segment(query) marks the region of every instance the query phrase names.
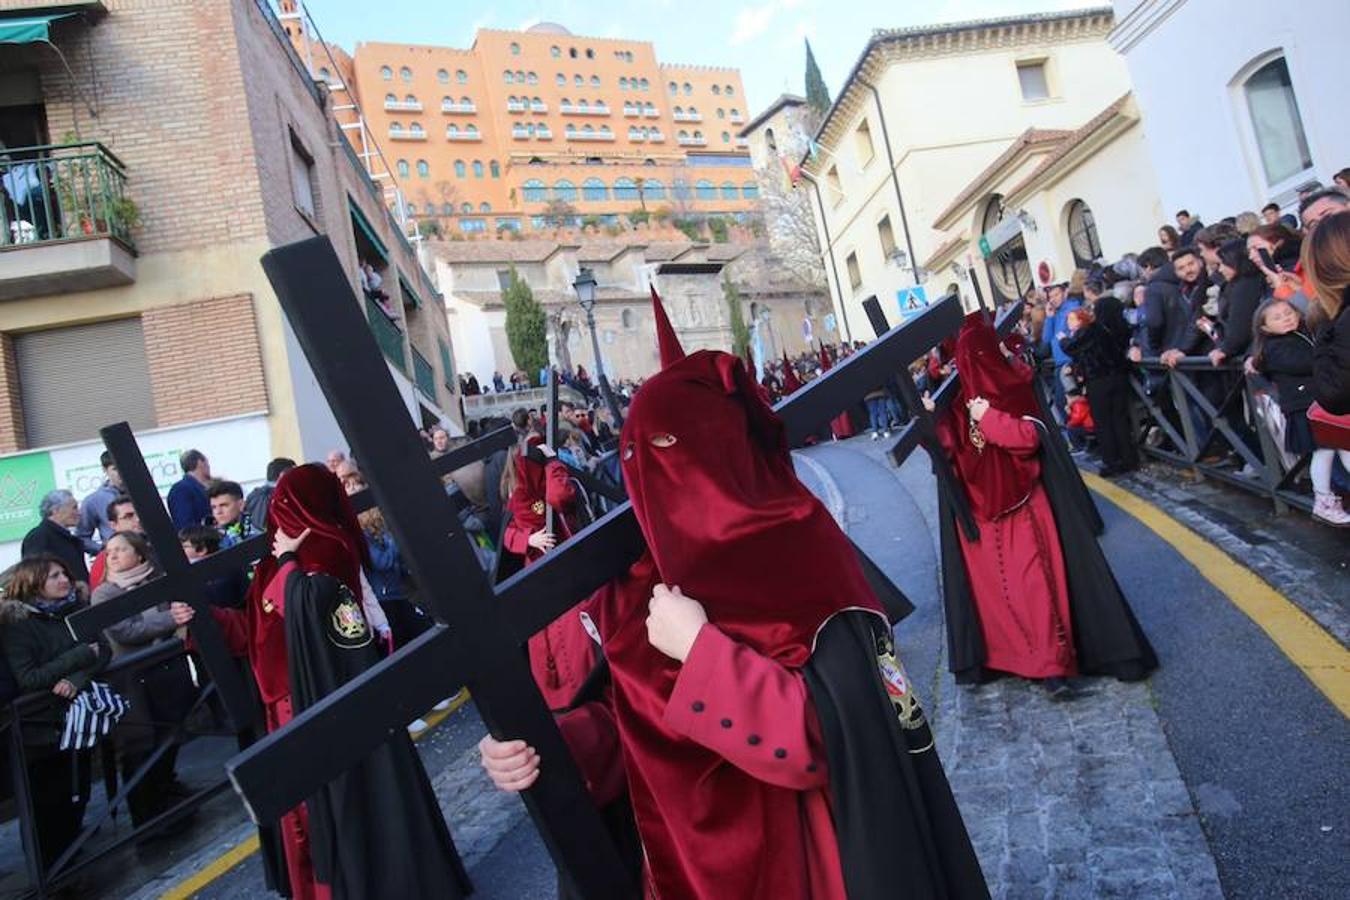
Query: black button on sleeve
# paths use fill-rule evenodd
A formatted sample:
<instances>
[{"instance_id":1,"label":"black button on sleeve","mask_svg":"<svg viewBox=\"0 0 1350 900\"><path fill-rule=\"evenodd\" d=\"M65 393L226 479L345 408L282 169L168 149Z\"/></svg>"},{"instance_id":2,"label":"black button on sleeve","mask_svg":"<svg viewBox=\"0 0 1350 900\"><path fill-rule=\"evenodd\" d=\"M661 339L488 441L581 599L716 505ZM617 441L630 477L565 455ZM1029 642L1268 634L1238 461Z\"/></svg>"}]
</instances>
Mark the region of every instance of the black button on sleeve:
<instances>
[{"instance_id":1,"label":"black button on sleeve","mask_svg":"<svg viewBox=\"0 0 1350 900\"><path fill-rule=\"evenodd\" d=\"M780 759L784 759L788 755L786 749L782 748L778 748L774 750L774 754L775 758Z\"/></svg>"},{"instance_id":2,"label":"black button on sleeve","mask_svg":"<svg viewBox=\"0 0 1350 900\"><path fill-rule=\"evenodd\" d=\"M704 702L700 700L701 701L694 701L692 704L692 710L696 713L701 713L705 708Z\"/></svg>"},{"instance_id":3,"label":"black button on sleeve","mask_svg":"<svg viewBox=\"0 0 1350 900\"><path fill-rule=\"evenodd\" d=\"M755 734L750 734L747 739L749 744L753 746L758 745L761 741L761 737Z\"/></svg>"},{"instance_id":4,"label":"black button on sleeve","mask_svg":"<svg viewBox=\"0 0 1350 900\"><path fill-rule=\"evenodd\" d=\"M728 729L732 727L732 720L728 718L723 718L720 723L722 727Z\"/></svg>"}]
</instances>

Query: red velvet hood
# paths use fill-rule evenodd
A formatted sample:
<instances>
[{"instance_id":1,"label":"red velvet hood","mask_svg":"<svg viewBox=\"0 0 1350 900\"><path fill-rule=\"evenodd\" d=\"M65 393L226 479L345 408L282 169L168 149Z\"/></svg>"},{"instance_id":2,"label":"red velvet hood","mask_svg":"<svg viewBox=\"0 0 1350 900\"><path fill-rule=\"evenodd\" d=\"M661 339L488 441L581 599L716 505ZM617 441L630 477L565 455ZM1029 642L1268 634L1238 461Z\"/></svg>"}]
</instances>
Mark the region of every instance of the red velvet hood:
<instances>
[{"instance_id":1,"label":"red velvet hood","mask_svg":"<svg viewBox=\"0 0 1350 900\"><path fill-rule=\"evenodd\" d=\"M311 533L296 551L298 564L305 573L323 572L343 581L357 598L361 596L360 569L367 552L364 536L347 496L336 476L320 464L307 464L290 469L278 481L269 506L267 538L269 548L278 530L294 538L309 528ZM250 588L250 594L263 592L277 570L276 558L269 554L259 561Z\"/></svg>"},{"instance_id":2,"label":"red velvet hood","mask_svg":"<svg viewBox=\"0 0 1350 900\"><path fill-rule=\"evenodd\" d=\"M977 396L988 400L991 407L1014 417L1037 417L1038 409L1033 391L1034 371L1019 358L1004 357L997 333L982 312L967 316L957 337L954 358L960 379L960 393L945 414L943 422L956 449L953 461L964 484L976 514L987 519L996 518L1021 504L1029 494L1039 474L1039 463L1034 459L1016 457L990 443L978 450L970 439L970 421L966 403Z\"/></svg>"}]
</instances>

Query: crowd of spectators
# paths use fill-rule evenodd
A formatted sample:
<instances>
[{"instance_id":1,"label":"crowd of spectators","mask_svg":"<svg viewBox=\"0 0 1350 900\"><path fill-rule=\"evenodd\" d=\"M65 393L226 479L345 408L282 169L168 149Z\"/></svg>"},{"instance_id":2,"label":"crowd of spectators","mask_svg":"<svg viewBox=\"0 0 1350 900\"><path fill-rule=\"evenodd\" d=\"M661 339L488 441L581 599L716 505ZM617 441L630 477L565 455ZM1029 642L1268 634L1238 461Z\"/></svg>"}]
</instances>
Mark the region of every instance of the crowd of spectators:
<instances>
[{"instance_id":1,"label":"crowd of spectators","mask_svg":"<svg viewBox=\"0 0 1350 900\"><path fill-rule=\"evenodd\" d=\"M1350 197L1342 187L1310 186L1301 193L1297 215L1283 213L1275 203L1207 225L1185 209L1158 231L1158 244L1075 272L1068 282L1027 290L1021 326L1049 373L1054 410L1074 445L1101 456L1102 474L1110 477L1137 469L1140 459L1132 426L1133 377L1180 435L1188 423L1201 449L1201 463L1237 468L1254 475L1239 447L1261 458L1258 428L1267 428L1288 469L1308 455L1316 520L1336 526L1350 525L1337 485L1344 487L1349 454L1326 444L1310 424L1309 415L1342 416L1349 412L1350 328L1344 317ZM1180 412L1165 385L1168 370L1182 370L1237 441L1231 440L1194 401ZM1144 439L1152 445L1178 451L1164 429L1154 425Z\"/></svg>"}]
</instances>

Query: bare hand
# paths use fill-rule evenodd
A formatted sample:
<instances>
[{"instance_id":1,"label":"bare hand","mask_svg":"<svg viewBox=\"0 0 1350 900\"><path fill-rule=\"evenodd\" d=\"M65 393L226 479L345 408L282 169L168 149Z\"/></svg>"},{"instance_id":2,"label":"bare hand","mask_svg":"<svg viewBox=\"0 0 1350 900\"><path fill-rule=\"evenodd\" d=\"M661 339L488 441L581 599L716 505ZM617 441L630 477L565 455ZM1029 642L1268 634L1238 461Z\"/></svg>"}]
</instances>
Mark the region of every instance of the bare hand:
<instances>
[{"instance_id":1,"label":"bare hand","mask_svg":"<svg viewBox=\"0 0 1350 900\"><path fill-rule=\"evenodd\" d=\"M1245 374L1255 376L1258 372L1253 358L1249 356L1244 360L1243 367Z\"/></svg>"},{"instance_id":2,"label":"bare hand","mask_svg":"<svg viewBox=\"0 0 1350 900\"><path fill-rule=\"evenodd\" d=\"M552 533L544 529L539 530L530 534L527 540L529 546L544 552L551 550L556 546L556 538Z\"/></svg>"},{"instance_id":3,"label":"bare hand","mask_svg":"<svg viewBox=\"0 0 1350 900\"><path fill-rule=\"evenodd\" d=\"M927 412L932 413L936 411L936 404L929 392L925 391L921 398L921 402L924 408Z\"/></svg>"},{"instance_id":4,"label":"bare hand","mask_svg":"<svg viewBox=\"0 0 1350 900\"><path fill-rule=\"evenodd\" d=\"M1209 358L1212 365L1217 367L1223 363L1226 358L1226 354L1221 349L1214 349L1209 354Z\"/></svg>"},{"instance_id":5,"label":"bare hand","mask_svg":"<svg viewBox=\"0 0 1350 900\"><path fill-rule=\"evenodd\" d=\"M705 609L698 601L684 596L678 586L670 587L658 583L649 602L649 615L646 620L649 643L664 654L681 662L686 659L702 627L708 620Z\"/></svg>"},{"instance_id":6,"label":"bare hand","mask_svg":"<svg viewBox=\"0 0 1350 900\"><path fill-rule=\"evenodd\" d=\"M279 529L275 534L273 546L273 555L278 558L288 553L295 552L304 541L311 534L311 529L307 528L294 539Z\"/></svg>"},{"instance_id":7,"label":"bare hand","mask_svg":"<svg viewBox=\"0 0 1350 900\"><path fill-rule=\"evenodd\" d=\"M989 401L982 397L977 397L967 402L967 406L971 419L977 423L979 423L990 408Z\"/></svg>"},{"instance_id":8,"label":"bare hand","mask_svg":"<svg viewBox=\"0 0 1350 900\"><path fill-rule=\"evenodd\" d=\"M520 792L528 788L537 780L540 769L540 760L538 752L521 740L500 741L486 734L479 743L481 765L498 789L507 792Z\"/></svg>"},{"instance_id":9,"label":"bare hand","mask_svg":"<svg viewBox=\"0 0 1350 900\"><path fill-rule=\"evenodd\" d=\"M1170 368L1175 368L1180 361L1184 358L1184 354L1178 350L1169 350L1160 355L1161 362Z\"/></svg>"},{"instance_id":10,"label":"bare hand","mask_svg":"<svg viewBox=\"0 0 1350 900\"><path fill-rule=\"evenodd\" d=\"M1140 348L1136 346L1131 346L1127 352L1127 357L1131 362L1138 363L1142 362L1142 352Z\"/></svg>"},{"instance_id":11,"label":"bare hand","mask_svg":"<svg viewBox=\"0 0 1350 900\"><path fill-rule=\"evenodd\" d=\"M195 611L190 605L177 601L170 602L169 612L175 624L179 626L187 625L192 622L195 616Z\"/></svg>"},{"instance_id":12,"label":"bare hand","mask_svg":"<svg viewBox=\"0 0 1350 900\"><path fill-rule=\"evenodd\" d=\"M74 698L78 692L73 683L66 679L61 679L51 689L53 694L69 700Z\"/></svg>"}]
</instances>

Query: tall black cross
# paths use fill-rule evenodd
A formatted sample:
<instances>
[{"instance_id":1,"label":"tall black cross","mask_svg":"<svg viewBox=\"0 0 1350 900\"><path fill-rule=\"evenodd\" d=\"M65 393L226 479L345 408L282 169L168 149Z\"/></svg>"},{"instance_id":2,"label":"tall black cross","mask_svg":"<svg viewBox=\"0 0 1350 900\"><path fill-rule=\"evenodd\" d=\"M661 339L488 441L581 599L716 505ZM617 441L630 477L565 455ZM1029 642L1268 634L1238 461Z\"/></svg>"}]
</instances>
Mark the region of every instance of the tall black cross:
<instances>
[{"instance_id":1,"label":"tall black cross","mask_svg":"<svg viewBox=\"0 0 1350 900\"><path fill-rule=\"evenodd\" d=\"M194 564L186 558L176 530L142 455L131 428L125 422L103 428L100 433L121 474L127 494L131 497L146 536L165 575L108 601L75 614L67 620L76 641L96 641L107 627L166 601L178 601L190 605L195 613L193 635L196 650L214 682L237 733L261 728L260 712L210 611L207 586L210 581L250 565L266 552L265 539L258 535Z\"/></svg>"},{"instance_id":2,"label":"tall black cross","mask_svg":"<svg viewBox=\"0 0 1350 900\"><path fill-rule=\"evenodd\" d=\"M629 503L618 507L526 569L494 587L482 571L398 401L396 389L328 239L321 237L269 251L262 263L322 389L416 580L429 598L438 625L229 762L226 769L255 821L273 821L363 758L442 696L448 685L467 683L492 734L526 739L550 764L523 798L560 873L581 896L598 900L636 895L530 671L520 647L527 638L625 570L641 555L645 545ZM792 446L959 327L960 303L949 297L887 334L778 406ZM870 578L880 578L879 593L896 591L865 558Z\"/></svg>"}]
</instances>

